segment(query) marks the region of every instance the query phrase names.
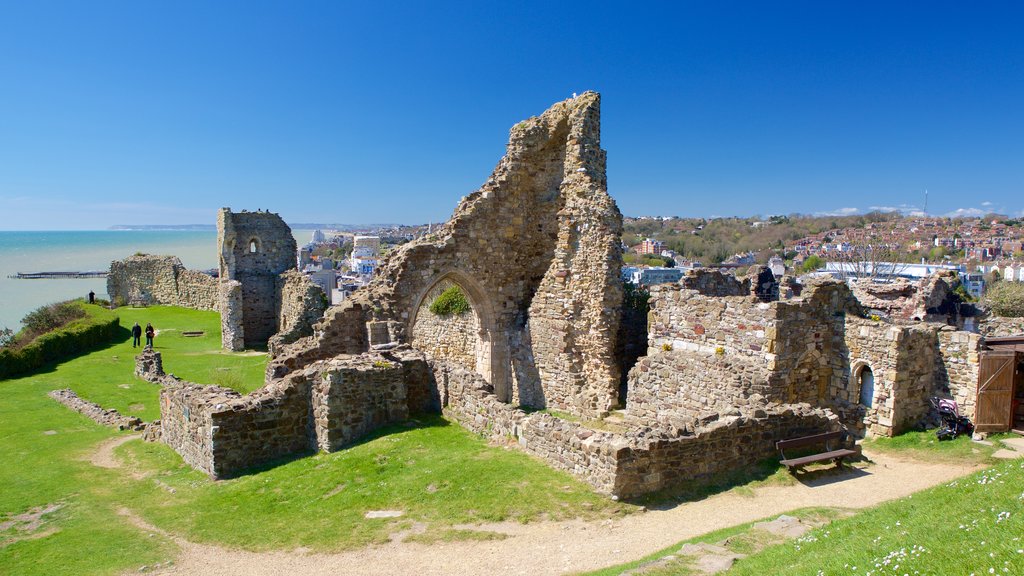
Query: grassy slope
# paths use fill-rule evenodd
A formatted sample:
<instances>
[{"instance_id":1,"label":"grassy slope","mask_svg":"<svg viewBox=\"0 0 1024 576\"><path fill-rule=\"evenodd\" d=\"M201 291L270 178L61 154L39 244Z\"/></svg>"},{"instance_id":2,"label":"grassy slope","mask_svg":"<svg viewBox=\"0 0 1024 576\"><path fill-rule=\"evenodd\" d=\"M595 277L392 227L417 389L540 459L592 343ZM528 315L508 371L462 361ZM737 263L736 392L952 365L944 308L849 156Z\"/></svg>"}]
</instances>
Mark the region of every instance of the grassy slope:
<instances>
[{"instance_id":1,"label":"grassy slope","mask_svg":"<svg viewBox=\"0 0 1024 576\"><path fill-rule=\"evenodd\" d=\"M380 540L409 521L420 521L443 533L452 523L613 513L629 509L595 495L576 480L518 452L491 447L478 438L440 418L423 419L418 427L398 427L347 451L295 460L261 473L217 483L183 465L179 457L164 445L131 441L116 451L139 475L92 466L87 459L100 442L121 435L65 408L45 396L52 389L70 387L89 400L149 419L158 417L158 387L132 376L134 352L126 332L126 340L22 378L0 381L0 484L0 522L40 506L63 502L64 508L45 517L35 532L0 531L0 574L114 574L174 558L176 546L160 537L151 537L128 524L116 510L127 506L157 526L200 540L256 549L301 546L334 550ZM260 384L266 357L219 353L219 323L216 314L169 308L119 309L123 326L150 321L163 332L155 339L167 369L184 378L205 383L229 376L244 391ZM362 515L370 509L398 509L407 512L401 519L367 521ZM183 330L206 330L206 337L192 339L179 336Z\"/></svg>"}]
</instances>

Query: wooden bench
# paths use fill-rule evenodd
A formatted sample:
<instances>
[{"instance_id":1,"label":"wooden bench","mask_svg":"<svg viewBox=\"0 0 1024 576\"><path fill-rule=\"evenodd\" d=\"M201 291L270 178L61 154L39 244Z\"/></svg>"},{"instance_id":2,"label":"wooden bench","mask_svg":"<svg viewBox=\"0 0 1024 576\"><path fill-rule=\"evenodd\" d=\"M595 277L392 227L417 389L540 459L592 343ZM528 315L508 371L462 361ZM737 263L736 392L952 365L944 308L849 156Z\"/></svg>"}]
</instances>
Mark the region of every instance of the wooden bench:
<instances>
[{"instance_id":1,"label":"wooden bench","mask_svg":"<svg viewBox=\"0 0 1024 576\"><path fill-rule=\"evenodd\" d=\"M809 463L833 460L838 467L842 467L842 460L847 457L857 455L855 450L842 448L835 450L830 449L832 442L841 440L844 433L840 431L826 433L779 441L775 444L782 458L781 463L786 466L792 471L797 470ZM794 458L787 459L784 452L787 449L795 449L815 445L823 445L826 451L815 454Z\"/></svg>"}]
</instances>

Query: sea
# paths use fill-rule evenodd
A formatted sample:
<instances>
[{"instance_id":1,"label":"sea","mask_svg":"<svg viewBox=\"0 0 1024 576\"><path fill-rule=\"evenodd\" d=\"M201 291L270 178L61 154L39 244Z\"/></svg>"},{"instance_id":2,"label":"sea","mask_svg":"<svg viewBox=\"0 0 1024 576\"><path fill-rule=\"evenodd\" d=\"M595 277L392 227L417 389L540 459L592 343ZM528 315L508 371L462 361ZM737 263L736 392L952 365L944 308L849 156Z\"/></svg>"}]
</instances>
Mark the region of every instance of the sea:
<instances>
[{"instance_id":1,"label":"sea","mask_svg":"<svg viewBox=\"0 0 1024 576\"><path fill-rule=\"evenodd\" d=\"M108 271L111 262L138 253L176 256L190 269L204 270L216 268L218 264L216 231L174 230L106 230L102 231L0 231L0 326L17 331L21 326L21 319L29 312L45 304L86 296L91 290L100 298L108 298L105 279L16 279L10 277L19 272L94 271ZM298 244L303 245L310 241L312 230L292 230Z\"/></svg>"}]
</instances>

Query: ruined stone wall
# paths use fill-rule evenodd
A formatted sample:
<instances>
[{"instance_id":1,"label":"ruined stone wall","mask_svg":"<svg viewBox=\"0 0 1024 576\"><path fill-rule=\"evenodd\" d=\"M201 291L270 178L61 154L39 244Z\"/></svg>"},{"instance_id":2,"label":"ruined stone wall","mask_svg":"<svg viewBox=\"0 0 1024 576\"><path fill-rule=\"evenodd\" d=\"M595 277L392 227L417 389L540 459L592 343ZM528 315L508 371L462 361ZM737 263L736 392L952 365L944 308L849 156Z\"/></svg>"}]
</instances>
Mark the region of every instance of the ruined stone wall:
<instances>
[{"instance_id":1,"label":"ruined stone wall","mask_svg":"<svg viewBox=\"0 0 1024 576\"><path fill-rule=\"evenodd\" d=\"M158 305L170 305L202 310L217 310L217 280L205 273L186 269L177 257L137 254L121 260L112 262L107 279L107 291L112 301L122 301L126 304L139 306Z\"/></svg>"},{"instance_id":2,"label":"ruined stone wall","mask_svg":"<svg viewBox=\"0 0 1024 576\"><path fill-rule=\"evenodd\" d=\"M301 338L313 335L313 325L322 318L327 306L327 299L321 287L317 285L307 276L295 270L290 270L279 275L276 280L277 307L277 326L279 331L270 340L268 344L272 355L283 346L294 342Z\"/></svg>"},{"instance_id":3,"label":"ruined stone wall","mask_svg":"<svg viewBox=\"0 0 1024 576\"><path fill-rule=\"evenodd\" d=\"M784 390L772 387L769 372L763 363L750 362L744 357L685 351L663 351L641 358L629 375L628 410L630 418L645 423L657 423L675 428L684 428L697 418L711 412L717 413L737 407L760 406L770 402L785 402Z\"/></svg>"},{"instance_id":4,"label":"ruined stone wall","mask_svg":"<svg viewBox=\"0 0 1024 576\"><path fill-rule=\"evenodd\" d=\"M428 309L437 297L455 284L449 281L442 281L428 291L416 313L416 320L411 336L411 344L436 359L445 360L470 370L476 370L480 352L478 351L480 324L477 314L472 310L459 314L436 315Z\"/></svg>"},{"instance_id":5,"label":"ruined stone wall","mask_svg":"<svg viewBox=\"0 0 1024 576\"><path fill-rule=\"evenodd\" d=\"M220 279L241 282L241 328L225 325L224 332L241 333L246 347L264 346L278 330L279 313L281 298L278 288L278 275L296 267L296 243L290 229L278 215L266 212L246 212L234 213L228 208L222 208L218 214L218 236Z\"/></svg>"},{"instance_id":6,"label":"ruined stone wall","mask_svg":"<svg viewBox=\"0 0 1024 576\"><path fill-rule=\"evenodd\" d=\"M215 478L231 477L253 466L312 450L314 444L310 395L310 375L296 373L283 380L276 381L244 397L232 390L211 386L199 386L186 383L165 386L161 392L161 410L162 440L173 448L191 465Z\"/></svg>"},{"instance_id":7,"label":"ruined stone wall","mask_svg":"<svg viewBox=\"0 0 1024 576\"><path fill-rule=\"evenodd\" d=\"M706 297L693 290L686 289L681 285L664 284L651 287L651 311L649 315L649 340L648 355L665 350L686 350L713 355L719 347L727 354L749 356L767 363L768 333L774 333L775 317L774 304L762 303L748 295L742 296Z\"/></svg>"},{"instance_id":8,"label":"ruined stone wall","mask_svg":"<svg viewBox=\"0 0 1024 576\"><path fill-rule=\"evenodd\" d=\"M391 322L388 335L398 342L410 342L422 315L418 311L429 293L441 282L455 283L462 288L478 318L476 370L493 385L503 402L517 397L538 406L553 406L575 413L603 412L616 404L620 368L613 352L621 297L621 215L606 191L605 154L600 147L599 95L588 93L555 105L543 114L513 126L506 153L484 186L462 200L451 220L431 234L404 245L388 255L371 284L345 301L340 312L328 313L313 341L300 350L292 347L282 351L281 366L334 356L340 349L358 353L368 322ZM366 346L377 343L367 336Z\"/></svg>"},{"instance_id":9,"label":"ruined stone wall","mask_svg":"<svg viewBox=\"0 0 1024 576\"><path fill-rule=\"evenodd\" d=\"M987 337L999 337L1016 336L1024 334L1024 318L1009 318L990 316L979 323L979 333Z\"/></svg>"},{"instance_id":10,"label":"ruined stone wall","mask_svg":"<svg viewBox=\"0 0 1024 576\"><path fill-rule=\"evenodd\" d=\"M943 328L937 332L938 349L934 386L930 393L934 396L951 398L957 402L961 414L974 420L976 406L978 381L980 368L979 353L984 347L983 337L972 333Z\"/></svg>"},{"instance_id":11,"label":"ruined stone wall","mask_svg":"<svg viewBox=\"0 0 1024 576\"><path fill-rule=\"evenodd\" d=\"M731 296L746 296L751 294L751 283L749 278L740 281L732 274L724 274L720 270L700 269L694 269L687 272L680 282L683 288L695 291L704 296L718 297Z\"/></svg>"},{"instance_id":12,"label":"ruined stone wall","mask_svg":"<svg viewBox=\"0 0 1024 576\"><path fill-rule=\"evenodd\" d=\"M909 280L902 278L896 278L883 282L868 278L851 281L850 285L855 295L862 305L869 310L899 320L927 320L946 321L957 316L956 299L953 291L960 282L955 272L949 271L942 271L918 280Z\"/></svg>"},{"instance_id":13,"label":"ruined stone wall","mask_svg":"<svg viewBox=\"0 0 1024 576\"><path fill-rule=\"evenodd\" d=\"M245 349L244 327L243 320L243 294L241 281L233 280L222 280L219 285L219 307L221 318L222 347L226 350L235 351L241 351Z\"/></svg>"},{"instance_id":14,"label":"ruined stone wall","mask_svg":"<svg viewBox=\"0 0 1024 576\"><path fill-rule=\"evenodd\" d=\"M627 498L678 486L687 482L705 480L715 475L745 468L763 459L777 456L775 442L782 439L840 429L838 418L829 412L805 405L773 405L727 416L712 415L683 430L638 428L622 434L596 430L543 413L528 414L496 399L489 385L475 374L456 367L435 365L435 374L445 402L445 413L473 431L496 440L514 439L522 450L544 459L551 466L573 473L601 492Z\"/></svg>"},{"instance_id":15,"label":"ruined stone wall","mask_svg":"<svg viewBox=\"0 0 1024 576\"><path fill-rule=\"evenodd\" d=\"M333 451L352 443L370 432L390 423L401 422L409 418L409 413L403 372L399 364L376 354L340 357L323 364L313 392L313 407L319 450Z\"/></svg>"}]
</instances>

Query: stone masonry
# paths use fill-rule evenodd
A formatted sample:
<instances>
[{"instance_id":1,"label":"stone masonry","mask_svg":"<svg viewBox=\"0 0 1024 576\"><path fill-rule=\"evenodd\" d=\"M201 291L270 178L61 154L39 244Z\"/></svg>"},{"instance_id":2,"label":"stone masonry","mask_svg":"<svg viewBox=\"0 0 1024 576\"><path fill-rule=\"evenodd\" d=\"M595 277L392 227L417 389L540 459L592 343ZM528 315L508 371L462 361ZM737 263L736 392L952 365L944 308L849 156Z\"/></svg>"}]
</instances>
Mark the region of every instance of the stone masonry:
<instances>
[{"instance_id":1,"label":"stone masonry","mask_svg":"<svg viewBox=\"0 0 1024 576\"><path fill-rule=\"evenodd\" d=\"M160 305L170 305L202 310L218 310L217 280L208 274L186 269L177 257L137 254L118 261L112 261L107 279L107 291L112 301L137 306Z\"/></svg>"}]
</instances>

